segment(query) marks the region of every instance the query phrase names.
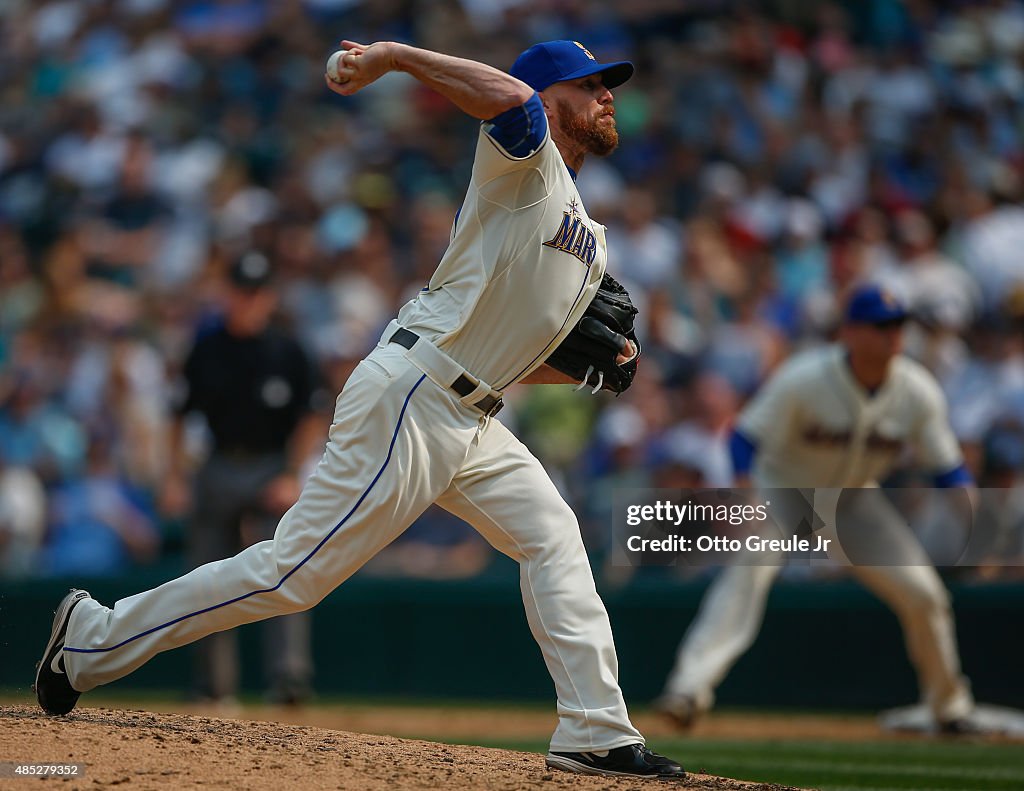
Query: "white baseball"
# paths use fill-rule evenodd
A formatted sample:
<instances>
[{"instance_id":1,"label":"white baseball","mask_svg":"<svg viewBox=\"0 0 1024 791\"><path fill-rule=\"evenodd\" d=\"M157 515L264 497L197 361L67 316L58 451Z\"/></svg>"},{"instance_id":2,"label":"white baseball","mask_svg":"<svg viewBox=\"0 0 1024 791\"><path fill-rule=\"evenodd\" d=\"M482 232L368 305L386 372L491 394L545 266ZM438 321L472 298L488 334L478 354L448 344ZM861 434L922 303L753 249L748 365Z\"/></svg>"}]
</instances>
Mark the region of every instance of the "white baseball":
<instances>
[{"instance_id":1,"label":"white baseball","mask_svg":"<svg viewBox=\"0 0 1024 791\"><path fill-rule=\"evenodd\" d=\"M344 84L348 79L340 75L338 70L340 61L347 52L346 50L341 50L333 53L329 58L326 65L326 73L329 79L339 84Z\"/></svg>"}]
</instances>

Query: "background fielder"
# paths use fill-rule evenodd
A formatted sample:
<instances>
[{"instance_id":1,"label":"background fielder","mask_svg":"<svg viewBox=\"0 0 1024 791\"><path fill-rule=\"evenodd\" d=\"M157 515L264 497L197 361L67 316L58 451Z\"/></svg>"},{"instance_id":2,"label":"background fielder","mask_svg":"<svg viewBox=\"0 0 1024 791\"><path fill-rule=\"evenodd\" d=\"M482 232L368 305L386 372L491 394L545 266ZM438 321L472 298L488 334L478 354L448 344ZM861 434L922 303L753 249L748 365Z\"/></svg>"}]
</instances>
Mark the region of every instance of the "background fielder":
<instances>
[{"instance_id":1,"label":"background fielder","mask_svg":"<svg viewBox=\"0 0 1024 791\"><path fill-rule=\"evenodd\" d=\"M433 501L475 526L493 545L519 562L526 615L557 689L559 722L551 741L548 764L580 773L682 777L681 766L648 750L629 719L617 680L617 662L607 615L597 594L577 521L536 459L494 416L505 388L519 381L566 381L557 371L538 372L546 358L575 327L601 283L607 261L603 227L588 218L573 181L587 153L608 154L617 144L611 89L632 76L632 63L600 64L580 43L563 41L534 46L516 60L511 77L488 66L388 42L366 46L345 40L335 92L351 95L390 71L403 70L443 94L471 116L490 120L481 127L471 183L440 265L419 297L406 304L347 382L338 401L324 456L271 539L107 608L77 590L60 605L35 685L41 706L53 714L72 709L80 693L128 674L159 652L241 624L312 607L400 533Z\"/></svg>"},{"instance_id":2,"label":"background fielder","mask_svg":"<svg viewBox=\"0 0 1024 791\"><path fill-rule=\"evenodd\" d=\"M947 421L945 402L937 383L923 367L899 353L906 311L890 294L872 285L854 291L847 308L841 343L801 354L787 361L740 415L730 445L737 486L778 487L873 487L896 465L905 446L914 447L921 467L934 473L937 487L973 485ZM901 565L852 565L850 570L897 614L924 697L941 729L956 731L969 728L974 699L961 673L949 596L928 557L898 513L880 492L845 500L835 519L875 527L887 543L886 563ZM757 565L733 565L723 570L711 585L679 649L675 665L656 706L685 727L714 703L714 691L738 658L752 645L761 625L769 589L780 570L782 558L760 558Z\"/></svg>"}]
</instances>

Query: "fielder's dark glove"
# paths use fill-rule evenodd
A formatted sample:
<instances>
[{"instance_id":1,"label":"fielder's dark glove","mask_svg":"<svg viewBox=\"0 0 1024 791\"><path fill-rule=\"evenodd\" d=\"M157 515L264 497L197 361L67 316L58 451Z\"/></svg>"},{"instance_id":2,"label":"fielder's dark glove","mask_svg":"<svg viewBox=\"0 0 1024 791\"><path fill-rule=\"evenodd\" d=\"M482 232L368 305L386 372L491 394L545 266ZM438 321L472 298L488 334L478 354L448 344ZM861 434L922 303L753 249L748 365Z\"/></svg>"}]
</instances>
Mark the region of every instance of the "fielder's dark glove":
<instances>
[{"instance_id":1,"label":"fielder's dark glove","mask_svg":"<svg viewBox=\"0 0 1024 791\"><path fill-rule=\"evenodd\" d=\"M621 394L631 385L637 369L640 347L634 331L634 317L638 312L625 288L606 273L595 296L583 316L569 334L547 359L545 363L580 382L578 389L589 385L595 394L600 388ZM615 360L623 351L628 338L635 347L634 357L618 365Z\"/></svg>"}]
</instances>

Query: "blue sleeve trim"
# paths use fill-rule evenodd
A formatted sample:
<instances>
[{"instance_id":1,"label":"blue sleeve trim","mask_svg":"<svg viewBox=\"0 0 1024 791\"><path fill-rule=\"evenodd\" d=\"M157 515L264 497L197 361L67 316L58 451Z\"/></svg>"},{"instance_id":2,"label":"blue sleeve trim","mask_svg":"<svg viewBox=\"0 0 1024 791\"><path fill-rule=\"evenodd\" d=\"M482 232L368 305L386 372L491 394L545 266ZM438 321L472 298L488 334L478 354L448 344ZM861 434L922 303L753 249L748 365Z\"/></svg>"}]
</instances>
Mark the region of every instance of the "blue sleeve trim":
<instances>
[{"instance_id":1,"label":"blue sleeve trim","mask_svg":"<svg viewBox=\"0 0 1024 791\"><path fill-rule=\"evenodd\" d=\"M749 476L757 450L756 444L738 430L734 430L729 441L729 450L732 462L734 476Z\"/></svg>"},{"instance_id":2,"label":"blue sleeve trim","mask_svg":"<svg viewBox=\"0 0 1024 791\"><path fill-rule=\"evenodd\" d=\"M962 463L946 473L935 475L933 480L936 486L940 488L967 487L975 485L971 474L963 463Z\"/></svg>"},{"instance_id":3,"label":"blue sleeve trim","mask_svg":"<svg viewBox=\"0 0 1024 791\"><path fill-rule=\"evenodd\" d=\"M540 148L547 131L547 122L542 103L538 94L534 93L523 105L512 108L485 122L484 130L506 152L513 157L521 159L529 156Z\"/></svg>"}]
</instances>

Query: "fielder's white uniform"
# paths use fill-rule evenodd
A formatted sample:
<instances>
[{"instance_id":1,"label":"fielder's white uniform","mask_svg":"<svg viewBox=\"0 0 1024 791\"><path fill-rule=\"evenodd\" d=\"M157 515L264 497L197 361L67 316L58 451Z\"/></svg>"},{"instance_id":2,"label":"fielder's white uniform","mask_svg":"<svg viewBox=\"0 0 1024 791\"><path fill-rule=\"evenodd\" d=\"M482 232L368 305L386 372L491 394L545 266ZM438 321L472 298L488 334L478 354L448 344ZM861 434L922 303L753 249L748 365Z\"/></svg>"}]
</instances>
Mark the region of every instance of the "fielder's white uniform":
<instances>
[{"instance_id":1,"label":"fielder's white uniform","mask_svg":"<svg viewBox=\"0 0 1024 791\"><path fill-rule=\"evenodd\" d=\"M871 487L892 468L907 445L914 449L923 468L945 473L961 464L961 451L947 421L945 400L937 383L922 366L903 356L893 358L884 386L871 395L854 379L840 345L805 352L786 362L742 412L736 429L758 447L752 471L752 482L762 488L835 487L829 494L838 497L838 488ZM881 496L871 499L870 523L882 523L890 547L899 555L891 560L907 565L851 566L851 571L898 615L924 697L938 720L946 721L965 716L974 707L970 691L961 673L948 594L923 549L891 505ZM770 587L782 563L735 565L722 570L706 593L697 616L683 640L665 690L667 697L689 696L701 711L713 704L714 690L740 655L750 647L759 631ZM835 503L816 503L815 510L824 515L835 511Z\"/></svg>"},{"instance_id":2,"label":"fielder's white uniform","mask_svg":"<svg viewBox=\"0 0 1024 791\"><path fill-rule=\"evenodd\" d=\"M357 366L338 399L326 451L295 505L283 517L272 540L260 543L231 558L208 564L157 588L119 601L110 609L93 600L82 600L71 616L64 652L69 680L81 692L126 675L160 652L244 623L311 608L398 535L433 501L472 524L495 547L518 561L527 619L556 686L559 720L550 748L558 751L603 750L644 741L629 720L617 680L617 662L607 614L597 594L577 521L536 458L501 424L472 406L488 395L494 396L536 368L577 322L599 286L607 262L604 229L587 216L572 178L548 132L537 150L521 159L509 155L481 126L470 188L455 224L450 245L428 287L402 309L373 352ZM480 382L474 391L460 398L449 386L464 372ZM422 336L410 349L388 341L400 326Z\"/></svg>"}]
</instances>

